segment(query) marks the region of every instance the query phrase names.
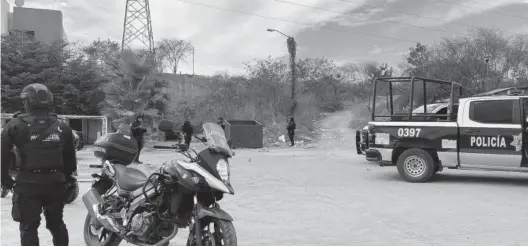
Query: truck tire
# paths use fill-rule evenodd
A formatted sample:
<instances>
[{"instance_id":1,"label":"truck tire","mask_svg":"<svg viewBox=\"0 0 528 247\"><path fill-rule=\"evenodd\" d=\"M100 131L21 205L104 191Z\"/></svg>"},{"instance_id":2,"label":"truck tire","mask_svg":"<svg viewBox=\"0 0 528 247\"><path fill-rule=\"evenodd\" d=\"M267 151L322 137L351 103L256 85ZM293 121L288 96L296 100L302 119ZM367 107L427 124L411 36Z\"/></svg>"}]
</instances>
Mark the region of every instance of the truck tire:
<instances>
[{"instance_id":1,"label":"truck tire","mask_svg":"<svg viewBox=\"0 0 528 247\"><path fill-rule=\"evenodd\" d=\"M436 169L436 165L431 155L426 151L422 149L417 148L413 148L404 151L398 158L397 163L397 168L400 175L402 177L408 182L416 183L427 182L435 173Z\"/></svg>"}]
</instances>

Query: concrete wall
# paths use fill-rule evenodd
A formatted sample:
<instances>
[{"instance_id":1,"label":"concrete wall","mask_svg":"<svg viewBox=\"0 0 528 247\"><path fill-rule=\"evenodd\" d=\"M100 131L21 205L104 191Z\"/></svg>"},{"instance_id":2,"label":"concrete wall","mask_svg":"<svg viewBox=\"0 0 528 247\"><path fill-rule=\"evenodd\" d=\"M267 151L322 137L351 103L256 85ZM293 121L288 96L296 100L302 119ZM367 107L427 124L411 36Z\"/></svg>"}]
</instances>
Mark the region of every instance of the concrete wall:
<instances>
[{"instance_id":1,"label":"concrete wall","mask_svg":"<svg viewBox=\"0 0 528 247\"><path fill-rule=\"evenodd\" d=\"M1 23L1 34L4 35L8 34L9 30L9 24L8 26L9 20L10 6L7 0L2 0L1 5L0 21Z\"/></svg>"},{"instance_id":2,"label":"concrete wall","mask_svg":"<svg viewBox=\"0 0 528 247\"><path fill-rule=\"evenodd\" d=\"M19 7L13 7L12 30L21 31L35 31L35 39L50 45L55 41L61 40L64 36L63 21L62 13L56 10L38 9Z\"/></svg>"}]
</instances>

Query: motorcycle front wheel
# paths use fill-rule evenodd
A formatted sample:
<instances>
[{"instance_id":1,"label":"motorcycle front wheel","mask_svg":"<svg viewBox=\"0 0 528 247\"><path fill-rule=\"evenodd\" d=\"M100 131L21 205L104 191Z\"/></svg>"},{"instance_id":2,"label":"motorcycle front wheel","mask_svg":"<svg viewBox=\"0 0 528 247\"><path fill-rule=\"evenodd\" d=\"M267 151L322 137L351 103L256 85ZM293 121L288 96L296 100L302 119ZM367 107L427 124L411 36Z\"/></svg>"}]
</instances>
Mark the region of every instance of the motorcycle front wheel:
<instances>
[{"instance_id":1,"label":"motorcycle front wheel","mask_svg":"<svg viewBox=\"0 0 528 247\"><path fill-rule=\"evenodd\" d=\"M236 231L232 222L224 220L218 219L214 219L210 220L205 220L201 222L202 230L203 228L202 237L202 246L237 246L237 242ZM196 246L196 239L193 231L191 231L187 241L187 246Z\"/></svg>"},{"instance_id":2,"label":"motorcycle front wheel","mask_svg":"<svg viewBox=\"0 0 528 247\"><path fill-rule=\"evenodd\" d=\"M111 231L106 229L100 224L98 224L98 221L90 216L90 214L87 214L84 226L83 233L86 246L118 246L123 239L115 233Z\"/></svg>"}]
</instances>

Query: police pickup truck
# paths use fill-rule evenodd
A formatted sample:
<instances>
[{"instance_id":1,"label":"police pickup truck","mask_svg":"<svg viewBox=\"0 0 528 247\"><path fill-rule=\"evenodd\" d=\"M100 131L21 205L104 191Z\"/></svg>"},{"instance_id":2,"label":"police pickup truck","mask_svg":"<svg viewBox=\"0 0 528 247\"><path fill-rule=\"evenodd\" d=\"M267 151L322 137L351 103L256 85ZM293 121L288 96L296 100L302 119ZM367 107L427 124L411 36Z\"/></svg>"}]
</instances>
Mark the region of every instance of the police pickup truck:
<instances>
[{"instance_id":1,"label":"police pickup truck","mask_svg":"<svg viewBox=\"0 0 528 247\"><path fill-rule=\"evenodd\" d=\"M458 99L458 109L455 108L453 93L462 86L456 83L414 77L410 78L377 78L374 84L375 89L377 83L382 82L394 83L397 79L401 81L411 81L414 94L414 84L420 81L446 84L451 87L450 107L444 119L436 118L432 115L427 118L414 116L410 112L406 118L397 117L393 114L387 116L378 116L373 111L372 120L368 126L368 138L362 144L367 146L366 152L375 157L381 166L395 165L401 177L409 182L425 182L431 179L437 172L441 172L444 168L453 169L522 172L528 172L527 145L525 144L528 112L528 97L513 93L501 95L480 95ZM411 96L411 108L414 101ZM388 120L376 120L383 117Z\"/></svg>"},{"instance_id":2,"label":"police pickup truck","mask_svg":"<svg viewBox=\"0 0 528 247\"><path fill-rule=\"evenodd\" d=\"M371 152L366 152L367 148L367 144L363 141L368 139L368 133L369 125L367 125L361 130L356 130L356 146L357 154L361 155L365 155L367 160L372 161L377 161L377 157L375 153ZM443 115L447 114L448 110L449 102L445 101L440 101L436 103L430 104L426 106L421 106L413 110L412 113L415 116L419 116L422 114L427 113Z\"/></svg>"}]
</instances>

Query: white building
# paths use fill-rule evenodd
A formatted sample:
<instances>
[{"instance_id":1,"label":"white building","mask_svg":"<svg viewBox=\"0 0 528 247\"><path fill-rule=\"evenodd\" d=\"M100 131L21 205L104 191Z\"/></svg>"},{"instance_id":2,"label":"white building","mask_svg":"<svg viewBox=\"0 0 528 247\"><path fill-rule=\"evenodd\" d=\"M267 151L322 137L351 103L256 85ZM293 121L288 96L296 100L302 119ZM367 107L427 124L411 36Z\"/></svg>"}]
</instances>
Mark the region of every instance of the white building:
<instances>
[{"instance_id":1,"label":"white building","mask_svg":"<svg viewBox=\"0 0 528 247\"><path fill-rule=\"evenodd\" d=\"M57 10L28 8L15 6L13 8L13 12L10 12L10 5L6 0L2 0L1 9L1 15L2 35L8 34L14 32L21 32L25 34L30 38L34 38L39 41L49 44L59 40L66 40L67 38L64 31L62 12ZM19 3L18 5L24 5Z\"/></svg>"}]
</instances>

